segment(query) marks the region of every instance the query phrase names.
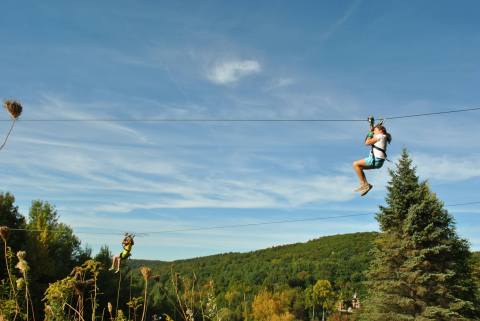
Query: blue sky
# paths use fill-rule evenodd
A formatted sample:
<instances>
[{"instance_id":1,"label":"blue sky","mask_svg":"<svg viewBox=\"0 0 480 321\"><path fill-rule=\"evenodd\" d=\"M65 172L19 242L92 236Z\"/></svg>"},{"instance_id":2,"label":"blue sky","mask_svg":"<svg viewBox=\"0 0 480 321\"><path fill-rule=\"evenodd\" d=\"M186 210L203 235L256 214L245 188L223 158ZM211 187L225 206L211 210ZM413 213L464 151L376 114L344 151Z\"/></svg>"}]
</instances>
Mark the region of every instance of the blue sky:
<instances>
[{"instance_id":1,"label":"blue sky","mask_svg":"<svg viewBox=\"0 0 480 321\"><path fill-rule=\"evenodd\" d=\"M1 1L0 40L0 97L20 99L25 107L23 119L106 118L360 118L430 112L479 106L479 74L480 25L476 14L480 8L478 1L301 1L234 1L84 1L77 3L62 1L7 1ZM96 250L105 243L115 252L120 250L121 235L93 235L80 232L155 231L366 213L371 216L230 229L151 234L137 239L133 257L168 260L234 251L245 251L306 240L331 234L378 230L374 215L385 196L386 168L367 174L375 188L363 199L353 192L357 182L350 163L369 154L363 143L367 123L145 123L85 122L81 123L19 122L5 149L0 153L0 190L13 192L24 215L33 199L43 199L56 205L62 221L72 226L83 242ZM479 111L424 118L390 121L386 124L394 139L388 154L395 160L404 146L410 151L422 179L428 179L432 189L447 204L480 201L480 134L478 130ZM474 250L480 250L480 204L449 209L456 220L459 234L469 240ZM9 123L1 121L0 125L6 133Z\"/></svg>"}]
</instances>

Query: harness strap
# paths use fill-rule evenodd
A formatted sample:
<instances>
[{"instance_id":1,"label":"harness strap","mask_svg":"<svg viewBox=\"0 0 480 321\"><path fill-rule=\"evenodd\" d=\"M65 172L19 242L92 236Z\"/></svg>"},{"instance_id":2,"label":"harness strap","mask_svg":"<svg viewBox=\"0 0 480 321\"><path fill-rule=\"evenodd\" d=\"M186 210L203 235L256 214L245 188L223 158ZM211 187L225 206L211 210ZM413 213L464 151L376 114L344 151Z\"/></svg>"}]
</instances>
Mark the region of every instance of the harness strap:
<instances>
[{"instance_id":1,"label":"harness strap","mask_svg":"<svg viewBox=\"0 0 480 321\"><path fill-rule=\"evenodd\" d=\"M385 150L379 147L374 145L373 143L371 146L372 147L371 151L373 160L373 166L375 166L375 156L373 151L375 150L373 149L376 149L380 151L384 154L385 158L388 162L392 162L386 157L388 157Z\"/></svg>"}]
</instances>

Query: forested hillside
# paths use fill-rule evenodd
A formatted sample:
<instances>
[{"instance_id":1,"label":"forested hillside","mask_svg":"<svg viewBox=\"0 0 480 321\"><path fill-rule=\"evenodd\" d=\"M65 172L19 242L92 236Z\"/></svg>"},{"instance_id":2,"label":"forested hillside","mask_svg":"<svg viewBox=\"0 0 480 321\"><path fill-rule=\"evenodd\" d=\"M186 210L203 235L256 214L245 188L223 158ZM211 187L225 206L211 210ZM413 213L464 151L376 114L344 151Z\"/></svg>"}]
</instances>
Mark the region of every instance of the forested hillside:
<instances>
[{"instance_id":1,"label":"forested hillside","mask_svg":"<svg viewBox=\"0 0 480 321\"><path fill-rule=\"evenodd\" d=\"M372 247L372 243L377 234L373 232L366 232L322 237L308 242L282 246L246 253L229 253L186 260L167 262L135 260L131 263L133 268L146 265L152 268L155 274L159 274L164 278L169 277L171 269L179 273L190 273L195 272L198 279L213 279L218 289L226 289L243 284L247 284L252 287L264 287L272 289L285 286L296 287L305 287L320 279L327 279L333 282L338 289L344 288L353 291L363 291L363 274L369 263L369 251Z\"/></svg>"},{"instance_id":2,"label":"forested hillside","mask_svg":"<svg viewBox=\"0 0 480 321\"><path fill-rule=\"evenodd\" d=\"M473 275L476 281L477 285L477 286L480 290L480 252L474 252L472 256Z\"/></svg>"},{"instance_id":3,"label":"forested hillside","mask_svg":"<svg viewBox=\"0 0 480 321\"><path fill-rule=\"evenodd\" d=\"M153 303L150 309L160 311L166 311L165 301L166 289L171 287L171 283L177 276L190 285L194 279L200 284L213 286L217 305L224 307L229 307L229 318L233 320L242 319L243 302L252 302L257 294L264 290L270 293L282 293L294 311L297 305L296 317L307 317L304 312L305 302L305 292L307 288L311 288L320 280L328 280L332 285L332 289L336 297L349 301L356 291L361 298L365 294L364 272L368 267L370 260L369 252L377 233L373 232L367 232L323 237L304 243L280 246L247 253L231 253L171 262L165 262L141 260L134 260L130 262L130 267L135 270L142 266L150 266L153 275L157 275L157 281L153 286L150 293ZM170 311L173 315L176 311Z\"/></svg>"}]
</instances>

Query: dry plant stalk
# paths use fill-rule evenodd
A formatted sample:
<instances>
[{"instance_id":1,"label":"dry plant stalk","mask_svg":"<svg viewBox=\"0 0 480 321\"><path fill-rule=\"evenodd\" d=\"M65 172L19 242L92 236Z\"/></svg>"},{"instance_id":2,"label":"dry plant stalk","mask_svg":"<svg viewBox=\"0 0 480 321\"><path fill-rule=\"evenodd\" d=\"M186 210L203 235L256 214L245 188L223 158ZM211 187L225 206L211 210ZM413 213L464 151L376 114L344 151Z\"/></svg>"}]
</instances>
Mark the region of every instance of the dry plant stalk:
<instances>
[{"instance_id":1,"label":"dry plant stalk","mask_svg":"<svg viewBox=\"0 0 480 321\"><path fill-rule=\"evenodd\" d=\"M146 316L147 306L147 301L148 285L148 281L152 276L152 272L150 268L146 267L143 267L139 269L145 281L145 285L144 302L142 317L142 319L140 320L144 321Z\"/></svg>"},{"instance_id":2,"label":"dry plant stalk","mask_svg":"<svg viewBox=\"0 0 480 321\"><path fill-rule=\"evenodd\" d=\"M142 267L141 269L140 267L140 271L145 281L149 281L147 280L150 279L152 275L152 272L150 268L146 267Z\"/></svg>"},{"instance_id":3,"label":"dry plant stalk","mask_svg":"<svg viewBox=\"0 0 480 321\"><path fill-rule=\"evenodd\" d=\"M8 227L6 226L0 226L0 237L2 238L3 242L7 243L6 242L7 240L9 235L9 231L10 231Z\"/></svg>"},{"instance_id":4,"label":"dry plant stalk","mask_svg":"<svg viewBox=\"0 0 480 321\"><path fill-rule=\"evenodd\" d=\"M19 279L17 279L17 289L19 286L18 281L23 279L23 286L21 285L22 289L24 286L25 290L25 294L26 314L26 320L29 320L29 305L31 305L31 311L33 320L35 320L34 308L33 304L29 290L28 277L28 272L30 268L27 261L26 260L26 252L24 251L18 251L17 254L18 262L16 266L15 267L21 271L23 277Z\"/></svg>"},{"instance_id":5,"label":"dry plant stalk","mask_svg":"<svg viewBox=\"0 0 480 321\"><path fill-rule=\"evenodd\" d=\"M20 102L13 100L5 100L4 102L4 106L14 120L19 119L17 118L21 115L23 108Z\"/></svg>"},{"instance_id":6,"label":"dry plant stalk","mask_svg":"<svg viewBox=\"0 0 480 321\"><path fill-rule=\"evenodd\" d=\"M11 134L17 119L19 118L21 114L23 109L22 105L18 102L14 100L7 100L5 101L4 102L4 106L6 110L7 110L13 120L13 121L4 141L0 146L0 151L5 146L7 142L9 137Z\"/></svg>"},{"instance_id":7,"label":"dry plant stalk","mask_svg":"<svg viewBox=\"0 0 480 321\"><path fill-rule=\"evenodd\" d=\"M113 320L113 316L112 313L113 307L111 303L112 302L108 302L107 306L109 314L110 314L110 320Z\"/></svg>"},{"instance_id":8,"label":"dry plant stalk","mask_svg":"<svg viewBox=\"0 0 480 321\"><path fill-rule=\"evenodd\" d=\"M4 245L4 249L5 263L10 283L11 288L10 290L12 294L13 292L13 297L15 302L16 308L14 320L16 320L19 310L19 306L17 298L17 294L15 286L14 286L12 274L10 270L9 249L10 249L7 245L7 240L9 235L10 229L6 226L0 226L0 237L2 238Z\"/></svg>"},{"instance_id":9,"label":"dry plant stalk","mask_svg":"<svg viewBox=\"0 0 480 321\"><path fill-rule=\"evenodd\" d=\"M182 318L186 321L194 321L195 297L195 288L197 280L195 272L193 274L192 279L186 278L181 277L179 273L173 273L173 267L171 271L172 275L172 282L175 293L180 310ZM179 292L182 291L183 293ZM179 288L182 287L182 289Z\"/></svg>"}]
</instances>

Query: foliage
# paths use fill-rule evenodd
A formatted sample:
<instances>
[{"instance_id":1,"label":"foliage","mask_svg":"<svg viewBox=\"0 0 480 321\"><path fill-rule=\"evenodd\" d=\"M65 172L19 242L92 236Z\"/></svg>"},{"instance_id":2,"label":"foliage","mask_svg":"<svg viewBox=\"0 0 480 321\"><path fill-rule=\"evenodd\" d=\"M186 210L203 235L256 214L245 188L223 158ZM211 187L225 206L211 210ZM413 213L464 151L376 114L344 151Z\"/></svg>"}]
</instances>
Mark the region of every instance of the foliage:
<instances>
[{"instance_id":1,"label":"foliage","mask_svg":"<svg viewBox=\"0 0 480 321\"><path fill-rule=\"evenodd\" d=\"M43 280L52 280L55 276L68 274L74 266L78 263L74 258L81 253L80 242L78 238L74 235L72 229L67 225L58 222L59 217L54 206L48 203L37 200L32 202L29 215L29 220L27 226L29 230L34 231L31 235L30 252L36 254L32 258L32 263L37 264L42 266L41 272L37 273L36 277Z\"/></svg>"},{"instance_id":2,"label":"foliage","mask_svg":"<svg viewBox=\"0 0 480 321\"><path fill-rule=\"evenodd\" d=\"M364 316L366 320L469 320L479 316L476 304L475 291L469 261L468 243L457 236L452 217L443 209L443 205L430 190L426 182L419 182L408 154L405 149L395 171L390 171L391 179L388 185L387 207L381 207L377 217L382 231L377 240L373 252L374 257L368 274L370 297Z\"/></svg>"},{"instance_id":3,"label":"foliage","mask_svg":"<svg viewBox=\"0 0 480 321\"><path fill-rule=\"evenodd\" d=\"M294 317L290 310L291 300L287 292L283 292L285 291L273 293L267 290L263 290L256 295L252 303L252 316L255 321L290 321L294 320Z\"/></svg>"},{"instance_id":4,"label":"foliage","mask_svg":"<svg viewBox=\"0 0 480 321\"><path fill-rule=\"evenodd\" d=\"M137 310L143 306L143 298L141 297L134 297L134 298L127 302L127 306L132 310L133 320L136 321L137 319Z\"/></svg>"},{"instance_id":5,"label":"foliage","mask_svg":"<svg viewBox=\"0 0 480 321\"><path fill-rule=\"evenodd\" d=\"M13 204L15 200L12 194L0 194L0 226L5 225L14 230L8 234L8 245L3 241L3 257L0 261L0 280L11 279L8 283L0 282L0 299L3 307L0 314L6 316L6 307L11 306L9 302L16 301L17 310L21 310L23 315L17 315L22 318L42 319L44 311L42 307L41 299L49 283L53 283L57 280L65 278L74 266L88 258L88 251L80 248L80 242L71 229L66 225L58 222L58 215L53 206L46 202L34 201L30 209L28 222L18 211L18 207ZM14 257L14 253L18 253L18 258ZM8 262L7 267L4 262Z\"/></svg>"},{"instance_id":6,"label":"foliage","mask_svg":"<svg viewBox=\"0 0 480 321\"><path fill-rule=\"evenodd\" d=\"M18 207L14 205L15 199L13 195L9 193L0 193L0 226L4 226L10 229L20 229L25 228L25 219L18 211ZM23 249L24 245L26 242L26 233L23 231L15 231L15 233L9 233L8 238L8 245L13 253ZM0 260L0 279L3 279L7 277L5 264L5 260ZM0 244L2 241L0 238Z\"/></svg>"},{"instance_id":7,"label":"foliage","mask_svg":"<svg viewBox=\"0 0 480 321\"><path fill-rule=\"evenodd\" d=\"M479 288L480 290L480 252L477 252L473 253L471 258L472 274L478 290Z\"/></svg>"},{"instance_id":8,"label":"foliage","mask_svg":"<svg viewBox=\"0 0 480 321\"><path fill-rule=\"evenodd\" d=\"M104 245L92 261L90 249L82 249L71 228L61 223L54 207L47 202L33 201L28 221L17 212L12 195L0 197L0 221L13 226L28 228L29 234L14 233L0 230L4 247L2 275L0 282L0 320L34 320L33 312L37 313L37 320L56 321L136 321L141 319L148 320L157 315L168 321L246 321L275 320L282 321L318 319L316 311L323 311L322 316L335 321L354 321L358 315L342 311L334 312L335 300L350 301L354 292L363 300L367 291L364 273L371 261L370 251L376 255L369 273L371 289L381 289L378 296L371 298L370 303L382 298L382 292L397 284L395 279L386 277L394 266L398 272L395 276L405 284L411 279L421 285L423 281L411 271L428 271L439 264L433 258L440 253L448 254L450 261L440 257L455 275L445 277L449 286L434 287L436 297L447 291L463 299L462 292L475 296L470 270L473 266L473 281L480 283L480 255L469 256L467 245L455 235L452 221L436 199L414 174L404 168L403 177L395 177L395 184L389 186L389 193L396 195L395 200L387 199L388 207L382 208L378 216L383 233L357 233L324 237L304 243L276 247L248 253L232 253L172 262L146 261L126 261L119 274L114 274L104 268L110 265L112 253ZM426 242L431 248L446 236L448 240L438 251L422 252ZM442 320L440 310L430 309L431 317L418 320ZM439 284L441 275L437 273L430 279ZM457 312L467 307L455 301ZM35 312L31 308L30 295L36 305ZM374 311L371 304L366 315ZM410 206L406 213L401 206ZM10 280L5 266L10 268ZM397 320L389 315L385 320ZM425 256L431 265L425 265ZM430 224L433 216L435 224Z\"/></svg>"},{"instance_id":9,"label":"foliage","mask_svg":"<svg viewBox=\"0 0 480 321\"><path fill-rule=\"evenodd\" d=\"M314 321L316 316L315 313L316 310L319 306L322 310L322 320L326 319L325 318L325 314L330 312L333 308L335 303L336 298L336 294L333 290L331 283L327 280L318 280L313 286L309 286L305 291L305 307L310 308L312 312L311 317Z\"/></svg>"},{"instance_id":10,"label":"foliage","mask_svg":"<svg viewBox=\"0 0 480 321\"><path fill-rule=\"evenodd\" d=\"M313 287L313 291L314 302L319 304L322 309L322 321L326 320L325 319L325 313L329 311L333 308L335 301L335 294L332 288L331 283L327 280L318 280Z\"/></svg>"},{"instance_id":11,"label":"foliage","mask_svg":"<svg viewBox=\"0 0 480 321\"><path fill-rule=\"evenodd\" d=\"M69 303L73 295L74 291L74 283L75 281L73 277L70 276L63 279L50 284L45 293L43 301L45 301L45 321L61 321L65 320L65 308Z\"/></svg>"},{"instance_id":12,"label":"foliage","mask_svg":"<svg viewBox=\"0 0 480 321\"><path fill-rule=\"evenodd\" d=\"M3 317L6 320L12 320L15 318L16 312L16 307L17 305L15 300L11 299L2 299L4 300L0 300L0 319L1 321Z\"/></svg>"}]
</instances>

